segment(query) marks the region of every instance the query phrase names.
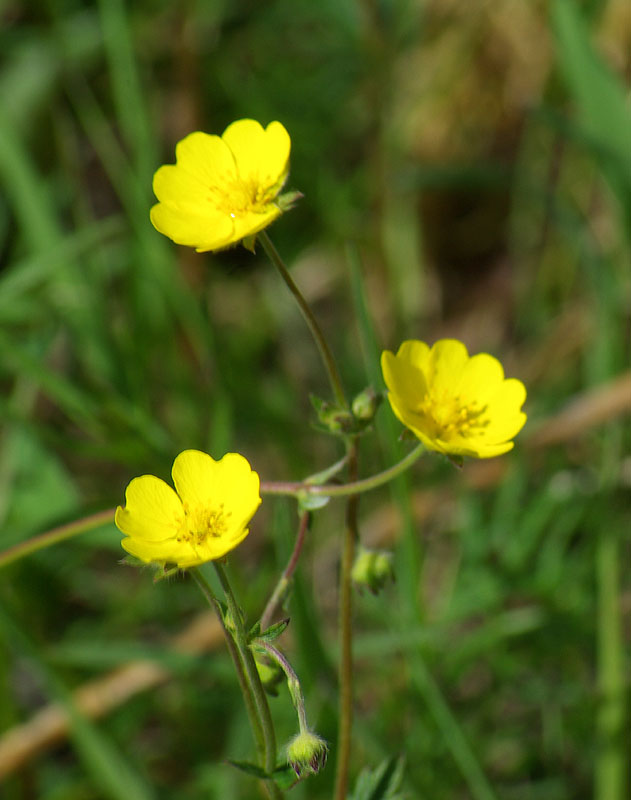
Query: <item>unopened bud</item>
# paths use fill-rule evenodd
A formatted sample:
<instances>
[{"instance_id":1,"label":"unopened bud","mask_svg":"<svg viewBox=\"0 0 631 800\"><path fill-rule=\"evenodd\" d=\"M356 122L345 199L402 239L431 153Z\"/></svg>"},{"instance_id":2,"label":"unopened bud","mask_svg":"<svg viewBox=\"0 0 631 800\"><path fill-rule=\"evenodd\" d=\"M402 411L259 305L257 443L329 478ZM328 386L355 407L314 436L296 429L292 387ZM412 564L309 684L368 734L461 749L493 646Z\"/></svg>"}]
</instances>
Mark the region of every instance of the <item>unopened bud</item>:
<instances>
[{"instance_id":1,"label":"unopened bud","mask_svg":"<svg viewBox=\"0 0 631 800\"><path fill-rule=\"evenodd\" d=\"M315 775L325 766L328 753L328 746L325 740L309 730L305 730L294 737L287 746L287 759L298 779L311 775Z\"/></svg>"},{"instance_id":2,"label":"unopened bud","mask_svg":"<svg viewBox=\"0 0 631 800\"><path fill-rule=\"evenodd\" d=\"M373 388L369 386L357 395L352 402L352 412L356 419L366 423L373 419L382 399L381 395L378 395Z\"/></svg>"},{"instance_id":3,"label":"unopened bud","mask_svg":"<svg viewBox=\"0 0 631 800\"><path fill-rule=\"evenodd\" d=\"M352 415L347 411L331 404L327 404L322 407L319 415L321 423L332 433L345 432L353 428L353 423Z\"/></svg>"},{"instance_id":4,"label":"unopened bud","mask_svg":"<svg viewBox=\"0 0 631 800\"><path fill-rule=\"evenodd\" d=\"M377 594L389 580L394 580L393 558L391 552L371 550L360 546L352 568L351 577L353 581L359 589L368 588L373 594Z\"/></svg>"}]
</instances>

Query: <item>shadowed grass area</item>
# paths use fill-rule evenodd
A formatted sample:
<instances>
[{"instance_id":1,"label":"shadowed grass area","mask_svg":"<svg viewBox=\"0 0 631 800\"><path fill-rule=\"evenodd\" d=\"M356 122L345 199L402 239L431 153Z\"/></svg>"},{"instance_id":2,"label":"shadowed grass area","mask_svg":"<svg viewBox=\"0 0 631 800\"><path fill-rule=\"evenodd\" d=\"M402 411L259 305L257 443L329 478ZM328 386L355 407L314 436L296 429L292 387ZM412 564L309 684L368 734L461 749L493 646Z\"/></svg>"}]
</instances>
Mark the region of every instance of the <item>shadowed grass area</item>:
<instances>
[{"instance_id":1,"label":"shadowed grass area","mask_svg":"<svg viewBox=\"0 0 631 800\"><path fill-rule=\"evenodd\" d=\"M14 2L0 4L0 442L0 553L48 530L117 506L131 477L148 473L167 479L175 455L186 448L243 453L264 480L300 480L342 457L341 443L316 429L310 394L330 399L327 380L299 311L259 247L199 255L162 238L149 223L152 172L174 161L174 143L194 129L220 133L233 119L281 120L293 138L289 188L305 196L270 232L329 340L349 398L369 385L382 390L379 354L406 339L461 338L472 352L491 352L528 387L528 423L511 454L457 470L444 458L429 455L392 484L362 497L358 516L362 541L394 550L396 581L377 596L354 594L355 700L351 786L362 771L404 755L401 797L437 800L574 800L624 800L629 790L628 748L631 448L629 374L631 182L624 2L527 4L272 2ZM119 531L107 524L4 565L0 593L0 781L7 800L199 797L252 800L257 782L223 762L252 759L252 736L228 656L218 639L184 647L177 638L203 609L197 589L188 578L152 583L150 573L122 565ZM286 610L292 621L281 642L301 678L312 725L332 744L331 764L290 791L297 800L331 798L337 721L337 581L344 506L335 500L314 515ZM250 620L257 619L290 556L299 522L293 501L267 497L228 569ZM386 401L360 445L360 476L372 475L400 459L409 449ZM99 711L85 711L74 691L139 658L163 669L118 702L112 681ZM59 702L71 722L54 743L38 744L36 726L28 727L21 765L6 743L39 709ZM271 707L281 745L295 733L295 715L284 686Z\"/></svg>"}]
</instances>

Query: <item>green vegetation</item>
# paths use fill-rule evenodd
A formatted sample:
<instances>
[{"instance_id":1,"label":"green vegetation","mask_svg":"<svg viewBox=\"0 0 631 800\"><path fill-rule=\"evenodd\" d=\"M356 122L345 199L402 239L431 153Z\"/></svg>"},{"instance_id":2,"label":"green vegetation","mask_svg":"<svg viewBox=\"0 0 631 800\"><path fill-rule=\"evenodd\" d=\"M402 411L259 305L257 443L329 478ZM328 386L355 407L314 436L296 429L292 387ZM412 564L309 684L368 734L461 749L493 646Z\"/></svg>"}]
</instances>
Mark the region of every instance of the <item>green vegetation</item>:
<instances>
[{"instance_id":1,"label":"green vegetation","mask_svg":"<svg viewBox=\"0 0 631 800\"><path fill-rule=\"evenodd\" d=\"M365 544L393 550L395 579L377 595L354 593L354 720L350 799L432 800L625 800L629 793L631 388L630 357L631 148L623 1L534 3L364 2L294 2L6 0L0 3L0 403L0 778L2 800L254 800L258 781L227 763L253 761L253 739L230 659L213 619L186 632L207 609L191 577L152 582L150 571L121 565L120 532L108 521L4 563L2 554L39 534L121 504L130 478L148 473L168 479L173 458L183 449L243 453L264 481L304 479L344 456L339 440L318 430L310 395L333 399L309 331L261 247L199 255L160 236L149 222L152 172L173 159L174 143L194 129L220 133L234 119L280 120L292 136L289 188L305 195L269 232L326 333L350 398L369 386L384 390L378 357L404 340L457 337L473 352L492 352L528 388L528 422L511 452L497 460L466 461L461 471L443 456L427 455L397 480L360 498L359 531ZM286 610L292 622L279 641L300 678L311 725L330 744L329 765L288 792L294 800L329 800L333 795L337 729L337 588L345 503L334 498L313 517ZM245 542L230 556L227 571L250 620L258 619L291 553L299 522L295 500L265 496ZM360 478L382 471L410 451L386 402L359 446ZM270 701L279 746L296 734L295 712L284 684ZM57 702L70 724L47 737L40 709ZM86 714L85 686L99 680L91 705ZM214 570L201 567L205 579L218 591Z\"/></svg>"}]
</instances>

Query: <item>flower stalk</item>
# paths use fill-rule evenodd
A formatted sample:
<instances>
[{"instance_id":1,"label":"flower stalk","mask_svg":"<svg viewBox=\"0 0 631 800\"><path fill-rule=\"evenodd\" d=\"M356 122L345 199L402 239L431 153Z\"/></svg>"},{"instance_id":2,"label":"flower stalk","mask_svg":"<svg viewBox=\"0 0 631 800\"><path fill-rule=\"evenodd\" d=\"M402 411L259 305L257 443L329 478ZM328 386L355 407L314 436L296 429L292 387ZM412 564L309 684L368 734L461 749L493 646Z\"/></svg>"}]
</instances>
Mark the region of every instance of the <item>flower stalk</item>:
<instances>
[{"instance_id":1,"label":"flower stalk","mask_svg":"<svg viewBox=\"0 0 631 800\"><path fill-rule=\"evenodd\" d=\"M301 517L298 532L292 553L287 565L276 586L264 610L260 620L261 630L266 630L273 620L274 616L285 600L289 591L291 585L291 581L300 557L309 525L310 519L310 512L304 511Z\"/></svg>"},{"instance_id":2,"label":"flower stalk","mask_svg":"<svg viewBox=\"0 0 631 800\"><path fill-rule=\"evenodd\" d=\"M256 641L254 646L268 655L285 673L289 692L298 717L299 727L299 732L289 743L286 749L288 760L299 780L306 776L316 774L325 766L328 753L328 746L325 740L312 731L307 722L305 700L298 676L284 654L269 642L262 639Z\"/></svg>"},{"instance_id":3,"label":"flower stalk","mask_svg":"<svg viewBox=\"0 0 631 800\"><path fill-rule=\"evenodd\" d=\"M266 695L260 679L254 658L247 641L247 634L241 610L238 605L226 572L222 565L214 560L213 565L217 574L226 598L227 605L235 628L235 640L241 656L261 723L264 742L264 769L270 775L274 772L276 765L276 741L274 727ZM273 798L282 797L279 789L273 782L269 781L269 790Z\"/></svg>"},{"instance_id":4,"label":"flower stalk","mask_svg":"<svg viewBox=\"0 0 631 800\"><path fill-rule=\"evenodd\" d=\"M270 260L276 268L296 301L315 341L323 361L333 393L338 404L344 407L348 407L340 376L332 353L316 319L309 305L291 276L287 268L266 231L261 231L257 236Z\"/></svg>"},{"instance_id":5,"label":"flower stalk","mask_svg":"<svg viewBox=\"0 0 631 800\"><path fill-rule=\"evenodd\" d=\"M262 481L260 486L261 494L290 496L299 497L303 495L333 497L345 497L359 494L380 487L397 477L415 463L426 448L420 442L415 448L396 464L379 473L364 479L353 481L343 484L322 484L316 485L304 482Z\"/></svg>"},{"instance_id":6,"label":"flower stalk","mask_svg":"<svg viewBox=\"0 0 631 800\"><path fill-rule=\"evenodd\" d=\"M224 635L229 653L232 659L255 741L259 762L263 763L265 756L265 743L261 721L251 688L246 675L242 658L232 633L227 629L220 604L210 585L199 568L191 568L190 573L209 603L216 613Z\"/></svg>"}]
</instances>

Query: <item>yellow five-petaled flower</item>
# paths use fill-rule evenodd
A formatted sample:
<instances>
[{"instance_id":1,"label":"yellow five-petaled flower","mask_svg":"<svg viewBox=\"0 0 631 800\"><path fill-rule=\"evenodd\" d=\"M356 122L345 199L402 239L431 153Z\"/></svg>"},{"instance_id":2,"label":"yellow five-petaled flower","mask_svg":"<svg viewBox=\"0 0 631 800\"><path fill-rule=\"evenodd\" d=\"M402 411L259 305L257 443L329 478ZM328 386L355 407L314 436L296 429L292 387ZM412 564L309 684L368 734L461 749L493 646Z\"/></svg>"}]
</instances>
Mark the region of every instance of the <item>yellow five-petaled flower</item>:
<instances>
[{"instance_id":1,"label":"yellow five-petaled flower","mask_svg":"<svg viewBox=\"0 0 631 800\"><path fill-rule=\"evenodd\" d=\"M259 477L244 457L230 452L217 462L208 454L195 450L187 450L177 456L172 467L172 477L177 493L167 483L152 475L144 475L132 480L126 490L126 505L116 509L115 524L126 536L121 543L125 550L143 561L161 564L174 564L182 568L191 567L220 558L239 544L248 534L247 525L261 502Z\"/></svg>"},{"instance_id":2,"label":"yellow five-petaled flower","mask_svg":"<svg viewBox=\"0 0 631 800\"><path fill-rule=\"evenodd\" d=\"M283 209L277 198L288 175L291 142L287 131L279 121L271 122L265 129L255 120L243 119L233 122L220 136L199 132L191 133L176 145L176 165L164 165L156 171L153 181L154 192L159 201L151 210L150 217L155 228L178 244L195 247L198 252L223 249L263 230L281 214Z\"/></svg>"},{"instance_id":3,"label":"yellow five-petaled flower","mask_svg":"<svg viewBox=\"0 0 631 800\"><path fill-rule=\"evenodd\" d=\"M386 350L382 355L381 364L392 410L401 422L414 433L428 449L447 454L487 458L505 453L513 447L512 440L524 425L527 416L520 411L526 397L526 391L522 382L516 379L505 379L502 366L496 358L484 353L470 357L464 344L454 339L442 339L430 348L425 342L413 340L403 342L396 355Z\"/></svg>"}]
</instances>

